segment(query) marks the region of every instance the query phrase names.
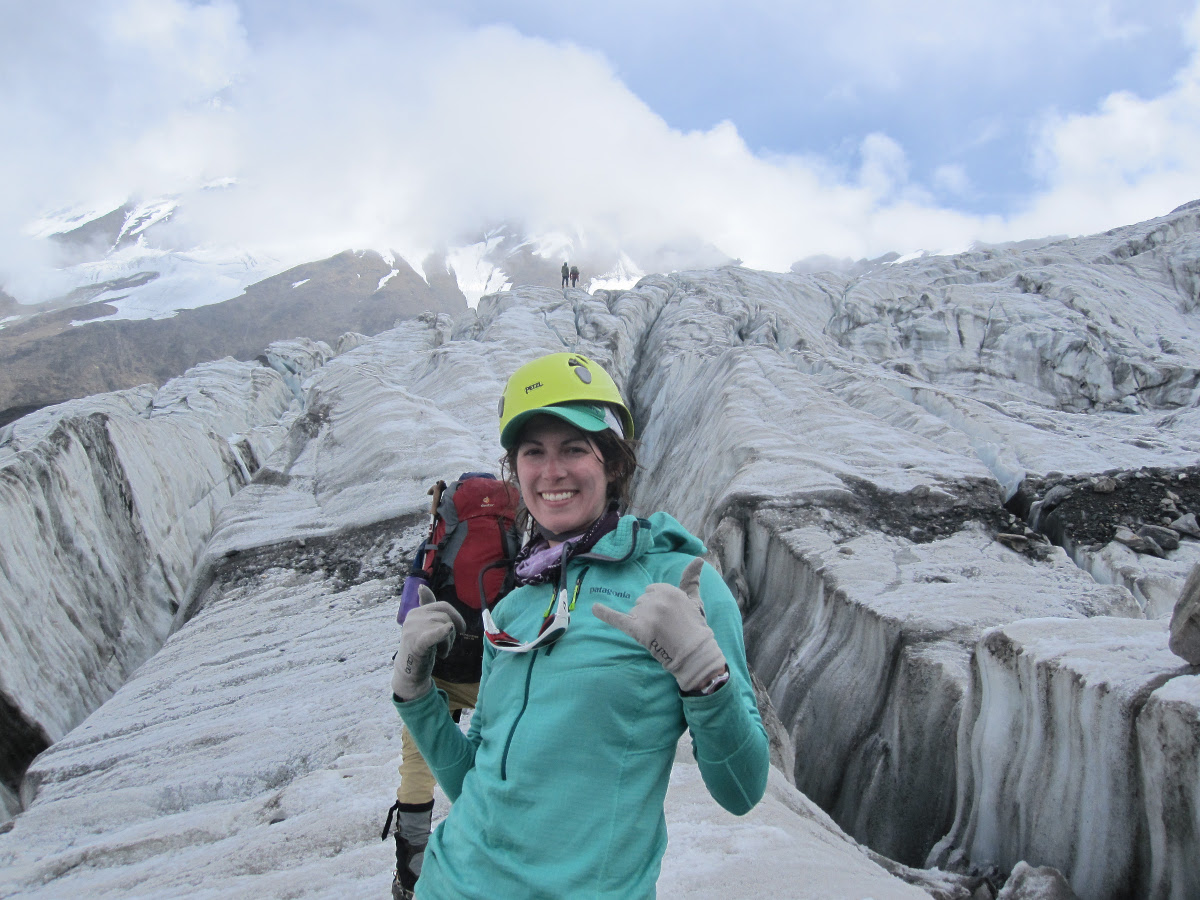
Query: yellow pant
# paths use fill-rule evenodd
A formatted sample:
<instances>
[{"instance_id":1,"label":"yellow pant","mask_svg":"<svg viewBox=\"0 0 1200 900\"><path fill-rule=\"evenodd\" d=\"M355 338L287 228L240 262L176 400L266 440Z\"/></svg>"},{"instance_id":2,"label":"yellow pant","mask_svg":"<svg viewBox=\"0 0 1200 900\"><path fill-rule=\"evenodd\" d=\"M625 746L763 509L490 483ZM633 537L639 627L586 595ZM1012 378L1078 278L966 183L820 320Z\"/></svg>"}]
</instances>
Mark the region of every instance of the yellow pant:
<instances>
[{"instance_id":1,"label":"yellow pant","mask_svg":"<svg viewBox=\"0 0 1200 900\"><path fill-rule=\"evenodd\" d=\"M397 792L398 802L405 804L422 804L432 801L435 779L426 762L421 755L407 728L403 728L402 737L402 759L399 771L401 782ZM435 685L446 692L451 712L466 708L473 709L476 705L479 683L453 683L434 678Z\"/></svg>"}]
</instances>

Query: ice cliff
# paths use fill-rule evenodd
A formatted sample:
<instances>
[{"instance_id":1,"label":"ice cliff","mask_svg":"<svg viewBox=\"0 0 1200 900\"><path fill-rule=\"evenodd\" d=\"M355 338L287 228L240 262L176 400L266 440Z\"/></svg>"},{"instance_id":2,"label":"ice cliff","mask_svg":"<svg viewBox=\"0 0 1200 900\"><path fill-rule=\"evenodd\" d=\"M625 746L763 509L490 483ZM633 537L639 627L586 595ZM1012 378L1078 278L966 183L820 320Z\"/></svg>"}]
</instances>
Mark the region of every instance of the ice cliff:
<instances>
[{"instance_id":1,"label":"ice cliff","mask_svg":"<svg viewBox=\"0 0 1200 900\"><path fill-rule=\"evenodd\" d=\"M298 372L325 361L319 348L306 342L285 342L271 348L278 369L228 359L201 366L157 389L147 386L65 403L25 417L0 430L0 501L3 543L0 571L0 757L5 809L13 810L17 785L27 762L106 700L167 639L187 590L192 569L222 507L237 494L287 431L286 416L297 399L280 372Z\"/></svg>"},{"instance_id":2,"label":"ice cliff","mask_svg":"<svg viewBox=\"0 0 1200 900\"><path fill-rule=\"evenodd\" d=\"M1185 207L1164 218L1091 237L867 267L854 273L782 275L731 268L644 278L632 291L573 292L518 286L457 317L429 316L372 338L348 334L333 352L273 351L272 366L217 363L153 391L91 397L19 420L3 433L5 540L0 598L4 715L26 731L21 753L54 742L30 767L20 791L26 809L0 839L1 893L116 895L141 883L171 894L204 877L221 897L307 882L312 897L380 875L371 831L399 744L378 693L386 681L396 583L418 534L430 481L496 463L495 403L507 374L537 353L576 349L609 366L633 407L641 441L637 510L668 509L705 540L744 609L749 659L788 735L788 774L850 837L905 865L1008 872L1021 862L1060 869L1081 897L1188 897L1200 891L1193 861L1200 846L1200 677L1167 649L1167 618L1200 547L1181 525L1174 546L1136 544L1128 536L1200 513L1200 209ZM765 823L716 821L677 799L663 896L707 896L690 878L712 844L736 859L715 866L713 896L751 896L793 882L765 882L740 895L737 848L765 839ZM847 893L909 890L881 877L861 853L839 867ZM100 703L177 627L169 642L102 707ZM854 848L830 822L819 840ZM796 805L781 783L773 802Z\"/></svg>"}]
</instances>

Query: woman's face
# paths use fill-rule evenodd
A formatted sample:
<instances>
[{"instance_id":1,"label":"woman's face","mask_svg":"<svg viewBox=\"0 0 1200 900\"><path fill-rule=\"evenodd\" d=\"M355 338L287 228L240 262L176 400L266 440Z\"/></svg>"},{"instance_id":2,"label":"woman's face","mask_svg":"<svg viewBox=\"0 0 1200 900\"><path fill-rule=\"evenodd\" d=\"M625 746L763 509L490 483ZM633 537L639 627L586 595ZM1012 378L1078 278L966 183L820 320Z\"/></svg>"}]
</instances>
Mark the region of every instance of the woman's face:
<instances>
[{"instance_id":1,"label":"woman's face","mask_svg":"<svg viewBox=\"0 0 1200 900\"><path fill-rule=\"evenodd\" d=\"M597 519L606 509L608 480L600 452L584 433L554 416L538 415L525 427L518 442L516 456L516 475L525 504L534 520L546 531L562 534L580 531Z\"/></svg>"}]
</instances>

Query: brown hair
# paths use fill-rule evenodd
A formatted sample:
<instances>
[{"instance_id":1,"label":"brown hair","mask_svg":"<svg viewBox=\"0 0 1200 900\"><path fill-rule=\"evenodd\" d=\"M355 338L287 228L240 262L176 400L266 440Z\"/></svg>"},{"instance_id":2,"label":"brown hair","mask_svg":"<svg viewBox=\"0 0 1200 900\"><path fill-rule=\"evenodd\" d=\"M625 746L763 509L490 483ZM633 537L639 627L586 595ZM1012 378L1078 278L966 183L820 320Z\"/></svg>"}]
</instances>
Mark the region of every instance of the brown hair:
<instances>
[{"instance_id":1,"label":"brown hair","mask_svg":"<svg viewBox=\"0 0 1200 900\"><path fill-rule=\"evenodd\" d=\"M619 509L624 510L629 507L631 483L637 469L636 442L630 439L620 438L612 430L606 429L599 432L582 432L598 450L608 479L607 496L609 501L616 501ZM504 481L520 489L517 479L517 455L520 444L519 439L500 460L501 476ZM523 533L528 533L533 521L522 499L518 509L516 524Z\"/></svg>"}]
</instances>

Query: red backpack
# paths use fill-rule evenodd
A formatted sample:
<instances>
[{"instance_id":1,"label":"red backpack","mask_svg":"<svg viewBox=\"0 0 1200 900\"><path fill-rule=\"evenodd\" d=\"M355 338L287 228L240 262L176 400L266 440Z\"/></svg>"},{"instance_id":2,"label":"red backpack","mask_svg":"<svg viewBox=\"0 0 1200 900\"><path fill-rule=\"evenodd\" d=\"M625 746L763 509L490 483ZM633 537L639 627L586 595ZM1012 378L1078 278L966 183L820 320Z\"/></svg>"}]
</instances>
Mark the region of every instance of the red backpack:
<instances>
[{"instance_id":1,"label":"red backpack","mask_svg":"<svg viewBox=\"0 0 1200 900\"><path fill-rule=\"evenodd\" d=\"M436 663L434 675L458 683L478 680L482 656L481 590L491 607L509 590L509 565L520 548L514 520L519 496L514 486L486 473L465 473L449 485L440 481L429 490L433 497L429 538L416 551L410 575L405 579L398 619L402 624L409 611L419 603L418 586L425 583L439 599L453 604L467 622L467 631L457 639L449 655Z\"/></svg>"}]
</instances>

